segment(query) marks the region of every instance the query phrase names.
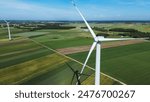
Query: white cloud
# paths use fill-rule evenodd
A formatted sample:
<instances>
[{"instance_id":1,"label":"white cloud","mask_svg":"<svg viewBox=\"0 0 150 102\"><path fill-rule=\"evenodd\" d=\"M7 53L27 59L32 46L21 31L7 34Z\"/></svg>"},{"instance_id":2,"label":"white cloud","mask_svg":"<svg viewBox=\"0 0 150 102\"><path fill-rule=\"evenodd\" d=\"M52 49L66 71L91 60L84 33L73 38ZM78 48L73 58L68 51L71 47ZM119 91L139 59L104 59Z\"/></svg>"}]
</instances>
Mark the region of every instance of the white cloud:
<instances>
[{"instance_id":1,"label":"white cloud","mask_svg":"<svg viewBox=\"0 0 150 102\"><path fill-rule=\"evenodd\" d=\"M16 16L16 19L18 19L17 15L20 16L20 19L35 19L33 18L38 19L55 19L53 20L62 19L73 19L76 14L74 11L74 10L69 9L68 11L68 8L61 8L47 7L42 5L36 4L27 3L19 1L20 0L4 0L6 1L1 1L0 4L0 9L7 10L7 12L3 12L3 15Z\"/></svg>"},{"instance_id":2,"label":"white cloud","mask_svg":"<svg viewBox=\"0 0 150 102\"><path fill-rule=\"evenodd\" d=\"M13 9L17 9L26 10L30 9L35 5L32 5L25 3L15 0L5 0L0 2L1 7L7 8L8 10L8 8Z\"/></svg>"}]
</instances>

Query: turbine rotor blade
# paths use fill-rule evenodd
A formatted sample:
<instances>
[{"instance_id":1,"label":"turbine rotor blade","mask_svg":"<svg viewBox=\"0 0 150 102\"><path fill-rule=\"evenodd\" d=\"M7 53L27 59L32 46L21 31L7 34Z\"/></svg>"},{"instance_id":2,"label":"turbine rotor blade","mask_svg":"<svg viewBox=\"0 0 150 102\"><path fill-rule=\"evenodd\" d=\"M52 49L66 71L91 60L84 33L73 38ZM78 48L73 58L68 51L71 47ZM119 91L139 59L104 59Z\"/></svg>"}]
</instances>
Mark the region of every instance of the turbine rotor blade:
<instances>
[{"instance_id":1,"label":"turbine rotor blade","mask_svg":"<svg viewBox=\"0 0 150 102\"><path fill-rule=\"evenodd\" d=\"M76 5L74 0L72 0L73 5L76 9L77 11L84 21L86 25L94 39L95 41L96 39L96 35L90 26L81 12Z\"/></svg>"},{"instance_id":2,"label":"turbine rotor blade","mask_svg":"<svg viewBox=\"0 0 150 102\"><path fill-rule=\"evenodd\" d=\"M9 23L5 20L4 21L5 23Z\"/></svg>"},{"instance_id":3,"label":"turbine rotor blade","mask_svg":"<svg viewBox=\"0 0 150 102\"><path fill-rule=\"evenodd\" d=\"M82 74L87 63L89 58L95 47L97 43L98 42L94 42L90 49L90 50L86 59L83 66L81 71L80 74ZM80 80L80 77L79 78Z\"/></svg>"},{"instance_id":4,"label":"turbine rotor blade","mask_svg":"<svg viewBox=\"0 0 150 102\"><path fill-rule=\"evenodd\" d=\"M110 41L117 41L130 40L135 40L135 38L101 38L97 37L99 41L103 42Z\"/></svg>"},{"instance_id":5,"label":"turbine rotor blade","mask_svg":"<svg viewBox=\"0 0 150 102\"><path fill-rule=\"evenodd\" d=\"M75 73L74 73L71 81L71 85L72 85L75 75Z\"/></svg>"}]
</instances>

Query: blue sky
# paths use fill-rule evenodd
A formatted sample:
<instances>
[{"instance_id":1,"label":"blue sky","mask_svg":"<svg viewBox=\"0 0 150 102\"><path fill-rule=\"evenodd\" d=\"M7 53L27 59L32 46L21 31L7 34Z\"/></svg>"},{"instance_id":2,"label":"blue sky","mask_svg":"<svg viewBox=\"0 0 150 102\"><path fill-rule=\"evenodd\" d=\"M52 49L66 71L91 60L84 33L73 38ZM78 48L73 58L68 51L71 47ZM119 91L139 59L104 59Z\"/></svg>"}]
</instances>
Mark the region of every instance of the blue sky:
<instances>
[{"instance_id":1,"label":"blue sky","mask_svg":"<svg viewBox=\"0 0 150 102\"><path fill-rule=\"evenodd\" d=\"M15 20L81 20L80 16L78 14L72 5L70 0L0 0L0 18L4 19ZM150 0L75 0L79 8L88 20L150 20Z\"/></svg>"}]
</instances>

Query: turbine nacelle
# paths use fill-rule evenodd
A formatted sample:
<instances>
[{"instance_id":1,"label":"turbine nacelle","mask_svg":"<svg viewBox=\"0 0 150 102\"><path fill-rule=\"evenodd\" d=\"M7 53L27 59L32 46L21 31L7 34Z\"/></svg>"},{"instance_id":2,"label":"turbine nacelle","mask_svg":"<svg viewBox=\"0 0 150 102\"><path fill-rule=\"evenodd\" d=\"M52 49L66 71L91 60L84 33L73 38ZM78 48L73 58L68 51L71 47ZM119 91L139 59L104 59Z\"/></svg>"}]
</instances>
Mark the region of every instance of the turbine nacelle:
<instances>
[{"instance_id":1,"label":"turbine nacelle","mask_svg":"<svg viewBox=\"0 0 150 102\"><path fill-rule=\"evenodd\" d=\"M104 36L96 36L96 38L94 38L95 42L100 42L105 39Z\"/></svg>"}]
</instances>

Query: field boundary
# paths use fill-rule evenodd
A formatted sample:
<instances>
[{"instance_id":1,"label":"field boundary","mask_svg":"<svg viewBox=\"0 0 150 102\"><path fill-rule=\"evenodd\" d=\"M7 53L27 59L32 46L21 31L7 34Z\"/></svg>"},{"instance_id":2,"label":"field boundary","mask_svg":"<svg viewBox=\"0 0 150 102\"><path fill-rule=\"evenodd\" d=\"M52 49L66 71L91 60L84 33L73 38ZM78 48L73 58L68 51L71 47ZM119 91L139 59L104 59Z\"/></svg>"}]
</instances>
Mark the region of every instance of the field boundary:
<instances>
[{"instance_id":1,"label":"field boundary","mask_svg":"<svg viewBox=\"0 0 150 102\"><path fill-rule=\"evenodd\" d=\"M80 64L82 65L84 64L76 60L61 53L43 44L41 44L41 43L29 38L28 39L41 46L55 52L56 53L61 55L67 58ZM118 82L123 85L128 85L123 82L115 78L113 78L113 77L102 72L99 73L104 74L102 75L106 76ZM95 71L95 69L87 65L86 66L86 67L94 71Z\"/></svg>"}]
</instances>

